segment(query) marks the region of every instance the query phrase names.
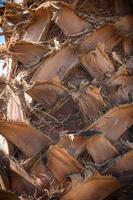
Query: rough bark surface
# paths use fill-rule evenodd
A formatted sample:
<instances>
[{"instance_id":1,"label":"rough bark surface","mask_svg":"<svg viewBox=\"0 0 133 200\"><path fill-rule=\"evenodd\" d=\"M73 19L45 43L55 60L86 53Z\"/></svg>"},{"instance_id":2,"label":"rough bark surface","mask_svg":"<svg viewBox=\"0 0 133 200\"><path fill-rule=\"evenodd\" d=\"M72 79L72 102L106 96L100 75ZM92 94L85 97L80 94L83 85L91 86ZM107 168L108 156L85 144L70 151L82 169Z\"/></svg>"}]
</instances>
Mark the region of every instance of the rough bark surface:
<instances>
[{"instance_id":1,"label":"rough bark surface","mask_svg":"<svg viewBox=\"0 0 133 200\"><path fill-rule=\"evenodd\" d=\"M5 36L5 44L0 46L0 58L2 61L5 74L0 76L0 174L0 200L121 200L129 200L133 199L133 1L129 0L85 0L81 1L77 0L58 0L54 1L50 0L7 0L0 6L0 22L1 30L0 35Z\"/></svg>"}]
</instances>

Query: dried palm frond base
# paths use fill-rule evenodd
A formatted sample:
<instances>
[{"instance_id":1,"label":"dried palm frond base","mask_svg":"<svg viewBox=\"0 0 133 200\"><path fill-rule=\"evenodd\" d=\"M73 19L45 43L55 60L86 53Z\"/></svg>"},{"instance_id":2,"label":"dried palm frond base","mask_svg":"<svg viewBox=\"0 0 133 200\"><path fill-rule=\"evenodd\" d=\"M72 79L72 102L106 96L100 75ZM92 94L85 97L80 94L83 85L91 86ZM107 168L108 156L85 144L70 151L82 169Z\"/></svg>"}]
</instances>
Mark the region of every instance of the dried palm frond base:
<instances>
[{"instance_id":1,"label":"dried palm frond base","mask_svg":"<svg viewBox=\"0 0 133 200\"><path fill-rule=\"evenodd\" d=\"M6 0L0 10L0 25L2 29L1 34L5 36L5 44L0 46L0 58L4 61L3 68L6 75L0 77L0 196L0 200L133 200L133 1L131 0L55 0L12 0L14 1Z\"/></svg>"}]
</instances>

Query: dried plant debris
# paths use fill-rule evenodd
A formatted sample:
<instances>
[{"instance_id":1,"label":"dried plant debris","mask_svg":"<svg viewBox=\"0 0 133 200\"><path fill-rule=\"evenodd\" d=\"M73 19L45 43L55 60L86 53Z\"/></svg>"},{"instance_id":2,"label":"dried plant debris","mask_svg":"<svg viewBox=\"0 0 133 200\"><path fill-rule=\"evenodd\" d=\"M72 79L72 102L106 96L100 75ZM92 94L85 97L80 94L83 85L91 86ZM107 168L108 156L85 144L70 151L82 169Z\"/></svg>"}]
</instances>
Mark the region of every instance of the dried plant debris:
<instances>
[{"instance_id":1,"label":"dried plant debris","mask_svg":"<svg viewBox=\"0 0 133 200\"><path fill-rule=\"evenodd\" d=\"M63 48L55 53L56 54L52 55L43 62L40 65L36 71L33 75L32 80L31 78L32 83L34 81L42 81L58 79L62 80L67 72L73 67L80 62L78 57L70 47L65 47Z\"/></svg>"},{"instance_id":2,"label":"dried plant debris","mask_svg":"<svg viewBox=\"0 0 133 200\"><path fill-rule=\"evenodd\" d=\"M62 103L64 99L68 96L68 92L67 88L63 87L62 85L57 82L40 81L36 81L33 85L29 86L30 88L26 90L26 93L30 95L34 100L42 104L45 109L50 109L50 108L55 106L57 103L60 104L59 102L61 102Z\"/></svg>"},{"instance_id":3,"label":"dried plant debris","mask_svg":"<svg viewBox=\"0 0 133 200\"><path fill-rule=\"evenodd\" d=\"M65 149L70 155L76 158L78 158L78 157L81 153L85 151L86 145L86 139L81 136L68 135L64 135L66 136L61 137L60 141L58 142L58 146Z\"/></svg>"},{"instance_id":4,"label":"dried plant debris","mask_svg":"<svg viewBox=\"0 0 133 200\"><path fill-rule=\"evenodd\" d=\"M14 44L10 44L9 49L9 54L15 59L24 65L24 67L28 68L29 67L35 65L40 62L42 56L44 55L45 51L45 47L42 45L37 43L33 43L24 41L20 41Z\"/></svg>"},{"instance_id":5,"label":"dried plant debris","mask_svg":"<svg viewBox=\"0 0 133 200\"><path fill-rule=\"evenodd\" d=\"M133 15L130 15L122 17L114 24L116 28L121 35L125 37L133 38L132 29L133 31Z\"/></svg>"},{"instance_id":6,"label":"dried plant debris","mask_svg":"<svg viewBox=\"0 0 133 200\"><path fill-rule=\"evenodd\" d=\"M6 86L6 79L4 77L0 76L0 90L2 91Z\"/></svg>"},{"instance_id":7,"label":"dried plant debris","mask_svg":"<svg viewBox=\"0 0 133 200\"><path fill-rule=\"evenodd\" d=\"M29 26L24 34L23 33L22 39L29 42L38 42L42 41L42 39L47 33L50 22L52 15L50 8L50 7L46 6L48 5L43 4L41 5L35 10L35 14L33 20L33 21Z\"/></svg>"},{"instance_id":8,"label":"dried plant debris","mask_svg":"<svg viewBox=\"0 0 133 200\"><path fill-rule=\"evenodd\" d=\"M84 199L85 200L92 199L96 200L98 198L100 199L98 200L102 200L109 195L115 191L122 187L122 184L114 178L112 177L104 176L106 177L98 176L91 176L93 177L87 179L72 186L71 190L66 193L61 199L62 200L80 200Z\"/></svg>"},{"instance_id":9,"label":"dried plant debris","mask_svg":"<svg viewBox=\"0 0 133 200\"><path fill-rule=\"evenodd\" d=\"M76 14L73 10L65 6L64 6L60 8L57 15L56 22L58 26L62 29L63 33L67 36L76 36L87 31L88 27L88 23L85 21L81 19ZM74 20L71 20L72 19Z\"/></svg>"},{"instance_id":10,"label":"dried plant debris","mask_svg":"<svg viewBox=\"0 0 133 200\"><path fill-rule=\"evenodd\" d=\"M127 67L128 68L132 70L133 66L133 56L131 55L127 61L126 63Z\"/></svg>"},{"instance_id":11,"label":"dried plant debris","mask_svg":"<svg viewBox=\"0 0 133 200\"><path fill-rule=\"evenodd\" d=\"M36 129L24 122L7 121L3 121L2 123L1 121L1 131L0 131L2 135L14 144L28 157L32 156L39 152L45 146L46 148L49 147L52 142L47 136L43 135L40 131ZM30 139L32 136L32 140Z\"/></svg>"},{"instance_id":12,"label":"dried plant debris","mask_svg":"<svg viewBox=\"0 0 133 200\"><path fill-rule=\"evenodd\" d=\"M81 55L81 62L82 64L85 68L90 74L93 78L97 78L97 79L101 77L106 74L113 73L115 69L114 70L114 66L113 64L109 58L106 52L105 53L104 45L98 45L95 50L92 51L86 54Z\"/></svg>"},{"instance_id":13,"label":"dried plant debris","mask_svg":"<svg viewBox=\"0 0 133 200\"><path fill-rule=\"evenodd\" d=\"M10 91L11 93L8 101L7 110L7 120L11 121L22 122L27 121L26 116L26 111L25 113L24 108L22 102L22 98L23 100L22 96L16 94L12 91Z\"/></svg>"},{"instance_id":14,"label":"dried plant debris","mask_svg":"<svg viewBox=\"0 0 133 200\"><path fill-rule=\"evenodd\" d=\"M104 43L106 48L106 49L110 50L114 48L114 47L118 45L121 40L119 35L118 34L116 29L113 25L109 24L108 24L106 25L105 25L101 27L97 30L87 36L86 37L86 38L82 40L84 41L81 41L80 48L81 51L88 51L94 49L99 42Z\"/></svg>"},{"instance_id":15,"label":"dried plant debris","mask_svg":"<svg viewBox=\"0 0 133 200\"><path fill-rule=\"evenodd\" d=\"M109 100L111 104L114 104L127 103L131 101L132 101L133 87L132 88L133 80L133 74L129 72L129 70L124 67L120 67L117 72L113 74L111 78L109 79L107 84L109 92L110 92L109 96Z\"/></svg>"},{"instance_id":16,"label":"dried plant debris","mask_svg":"<svg viewBox=\"0 0 133 200\"><path fill-rule=\"evenodd\" d=\"M58 147L58 145L55 145L50 148L48 152L48 169L52 172L54 176L59 182L63 181L63 180L67 174L68 175L72 173L76 173L80 172L83 168L81 164L75 159L71 156L69 155L65 149Z\"/></svg>"},{"instance_id":17,"label":"dried plant debris","mask_svg":"<svg viewBox=\"0 0 133 200\"><path fill-rule=\"evenodd\" d=\"M133 171L133 151L130 151L118 159L113 163L112 162L112 166L110 166L110 168L106 171L109 173L113 174L115 176L123 176L132 175Z\"/></svg>"},{"instance_id":18,"label":"dried plant debris","mask_svg":"<svg viewBox=\"0 0 133 200\"><path fill-rule=\"evenodd\" d=\"M0 84L0 182L0 200L6 200L95 200L123 200L133 199L133 138L132 134L133 130L133 13L133 1L127 0L88 0L62 0L53 1L51 0L18 0L10 1L6 0L0 9L0 17L1 35L5 37L5 44L1 45L0 50L1 67Z\"/></svg>"},{"instance_id":19,"label":"dried plant debris","mask_svg":"<svg viewBox=\"0 0 133 200\"><path fill-rule=\"evenodd\" d=\"M93 130L101 132L110 140L112 141L116 141L133 123L133 104L127 104L123 105L120 106L116 107L115 107L104 115L91 125L90 126L85 129L87 130Z\"/></svg>"},{"instance_id":20,"label":"dried plant debris","mask_svg":"<svg viewBox=\"0 0 133 200\"><path fill-rule=\"evenodd\" d=\"M89 139L88 139L86 148L87 148L88 153L90 154L94 161L94 162L99 164L104 162L115 157L119 154L116 148L103 136L96 135L94 136Z\"/></svg>"},{"instance_id":21,"label":"dried plant debris","mask_svg":"<svg viewBox=\"0 0 133 200\"><path fill-rule=\"evenodd\" d=\"M104 100L103 99L100 93L100 89L99 88L87 86L87 87L81 89L81 92L80 90L74 93L73 96L74 101L78 104L79 108L79 109L83 115L85 119L89 118L92 119L96 118L102 111L105 106Z\"/></svg>"},{"instance_id":22,"label":"dried plant debris","mask_svg":"<svg viewBox=\"0 0 133 200\"><path fill-rule=\"evenodd\" d=\"M17 24L24 21L32 18L33 12L32 12L27 9L26 11L24 7L16 3L17 2L12 3L8 1L5 5L4 16L7 20L8 21L13 24Z\"/></svg>"},{"instance_id":23,"label":"dried plant debris","mask_svg":"<svg viewBox=\"0 0 133 200\"><path fill-rule=\"evenodd\" d=\"M125 40L123 40L123 46L124 56L128 58L132 55L133 48L132 47L132 38L125 38Z\"/></svg>"}]
</instances>

